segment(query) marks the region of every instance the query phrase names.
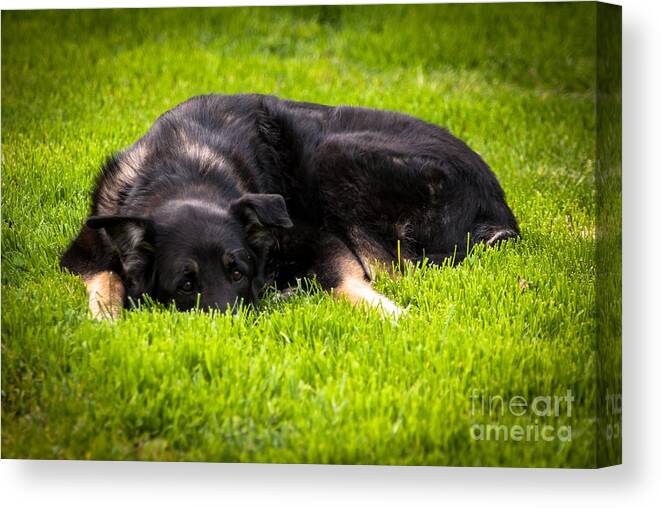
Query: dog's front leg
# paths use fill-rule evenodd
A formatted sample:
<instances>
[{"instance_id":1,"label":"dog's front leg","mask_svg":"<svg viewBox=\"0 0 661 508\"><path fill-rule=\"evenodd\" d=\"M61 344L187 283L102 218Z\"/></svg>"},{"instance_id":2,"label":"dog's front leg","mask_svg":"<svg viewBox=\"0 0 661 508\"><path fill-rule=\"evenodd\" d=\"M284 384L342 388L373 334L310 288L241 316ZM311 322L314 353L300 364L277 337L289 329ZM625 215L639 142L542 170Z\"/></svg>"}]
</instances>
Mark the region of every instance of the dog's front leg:
<instances>
[{"instance_id":1,"label":"dog's front leg","mask_svg":"<svg viewBox=\"0 0 661 508\"><path fill-rule=\"evenodd\" d=\"M111 271L103 271L84 277L85 284L87 288L89 303L89 308L93 317L98 320L118 318L123 305L125 290L124 285L120 277L115 273Z\"/></svg>"},{"instance_id":2,"label":"dog's front leg","mask_svg":"<svg viewBox=\"0 0 661 508\"><path fill-rule=\"evenodd\" d=\"M349 250L343 242L331 236L325 239L320 250L326 254L316 263L315 270L316 278L324 288L331 291L333 296L345 298L358 307L376 308L384 317L391 317L396 319L402 315L404 311L387 297L374 290L369 281L369 277L358 258Z\"/></svg>"},{"instance_id":3,"label":"dog's front leg","mask_svg":"<svg viewBox=\"0 0 661 508\"><path fill-rule=\"evenodd\" d=\"M378 309L384 317L391 317L396 319L400 317L404 311L388 298L374 290L369 282L353 277L346 277L338 286L335 290L335 294L346 298L357 306L366 306Z\"/></svg>"}]
</instances>

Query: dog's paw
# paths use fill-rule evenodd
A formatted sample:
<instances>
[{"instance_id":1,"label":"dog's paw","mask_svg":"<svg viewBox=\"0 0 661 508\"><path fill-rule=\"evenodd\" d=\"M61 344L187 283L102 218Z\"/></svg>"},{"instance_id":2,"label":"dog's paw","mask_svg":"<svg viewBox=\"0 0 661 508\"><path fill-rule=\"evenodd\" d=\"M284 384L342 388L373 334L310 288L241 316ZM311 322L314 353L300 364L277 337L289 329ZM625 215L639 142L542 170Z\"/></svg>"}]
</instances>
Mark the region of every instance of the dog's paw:
<instances>
[{"instance_id":1,"label":"dog's paw","mask_svg":"<svg viewBox=\"0 0 661 508\"><path fill-rule=\"evenodd\" d=\"M377 307L378 308L382 318L391 320L395 322L406 315L408 312L408 308L402 308L390 300L384 297L383 296Z\"/></svg>"},{"instance_id":2,"label":"dog's paw","mask_svg":"<svg viewBox=\"0 0 661 508\"><path fill-rule=\"evenodd\" d=\"M85 283L88 291L88 302L89 310L93 318L100 321L107 320L116 320L120 317L125 289L122 281L117 274L111 271L103 271L85 279Z\"/></svg>"}]
</instances>

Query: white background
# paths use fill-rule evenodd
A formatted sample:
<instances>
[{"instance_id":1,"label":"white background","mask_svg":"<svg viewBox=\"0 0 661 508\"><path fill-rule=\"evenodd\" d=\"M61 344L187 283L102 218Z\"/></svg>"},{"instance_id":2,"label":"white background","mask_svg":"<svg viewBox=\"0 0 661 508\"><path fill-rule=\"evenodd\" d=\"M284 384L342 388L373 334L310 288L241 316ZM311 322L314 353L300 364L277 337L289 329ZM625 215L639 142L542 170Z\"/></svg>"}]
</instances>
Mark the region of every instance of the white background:
<instances>
[{"instance_id":1,"label":"white background","mask_svg":"<svg viewBox=\"0 0 661 508\"><path fill-rule=\"evenodd\" d=\"M188 464L1 460L0 465L0 501L6 506L125 506L143 505L176 506L206 503L211 505L334 506L361 504L393 506L446 505L493 507L540 506L658 506L661 499L660 448L661 421L660 402L661 344L659 282L659 253L661 186L661 160L660 97L661 91L661 14L657 1L623 0L624 102L624 444L624 465L597 471L463 468L259 465L247 464ZM184 0L120 1L0 1L1 9L75 7L217 5L223 2L188 2ZM225 3L258 5L324 2L266 1Z\"/></svg>"}]
</instances>

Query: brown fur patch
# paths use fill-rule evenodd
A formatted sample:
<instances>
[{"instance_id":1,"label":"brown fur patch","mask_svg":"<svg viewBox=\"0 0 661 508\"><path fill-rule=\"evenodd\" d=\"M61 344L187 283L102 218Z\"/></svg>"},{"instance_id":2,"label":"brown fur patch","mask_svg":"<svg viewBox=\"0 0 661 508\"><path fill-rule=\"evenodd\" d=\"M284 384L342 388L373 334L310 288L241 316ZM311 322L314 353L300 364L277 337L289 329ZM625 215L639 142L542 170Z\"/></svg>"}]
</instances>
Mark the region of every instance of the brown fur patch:
<instances>
[{"instance_id":1,"label":"brown fur patch","mask_svg":"<svg viewBox=\"0 0 661 508\"><path fill-rule=\"evenodd\" d=\"M381 246L376 242L370 239L360 228L353 226L349 232L349 237L355 248L356 253L365 268L369 279L373 279L379 271L392 272L392 264L397 261Z\"/></svg>"},{"instance_id":2,"label":"brown fur patch","mask_svg":"<svg viewBox=\"0 0 661 508\"><path fill-rule=\"evenodd\" d=\"M205 165L214 165L221 166L227 164L227 162L223 156L208 145L202 144L197 141L190 138L186 135L182 133L182 139L181 150L185 155L198 162Z\"/></svg>"},{"instance_id":3,"label":"brown fur patch","mask_svg":"<svg viewBox=\"0 0 661 508\"><path fill-rule=\"evenodd\" d=\"M89 301L89 308L94 318L99 320L108 319L118 319L122 307L125 289L122 281L118 275L111 271L104 271L85 278Z\"/></svg>"},{"instance_id":4,"label":"brown fur patch","mask_svg":"<svg viewBox=\"0 0 661 508\"><path fill-rule=\"evenodd\" d=\"M365 275L361 266L356 260L347 257L339 260L339 268L341 276L341 281L335 289L334 294L344 297L356 306L366 306L378 309L384 317L388 316L397 319L404 311L385 296L375 291L369 282L365 280Z\"/></svg>"}]
</instances>

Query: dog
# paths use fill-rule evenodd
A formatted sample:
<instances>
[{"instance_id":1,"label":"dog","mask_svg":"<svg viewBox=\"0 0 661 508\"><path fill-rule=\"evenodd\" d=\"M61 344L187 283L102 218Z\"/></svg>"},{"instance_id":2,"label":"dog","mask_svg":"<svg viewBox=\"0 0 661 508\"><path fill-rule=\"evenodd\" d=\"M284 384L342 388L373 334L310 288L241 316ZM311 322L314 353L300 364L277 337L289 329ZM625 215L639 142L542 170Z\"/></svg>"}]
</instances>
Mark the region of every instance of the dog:
<instances>
[{"instance_id":1,"label":"dog","mask_svg":"<svg viewBox=\"0 0 661 508\"><path fill-rule=\"evenodd\" d=\"M108 158L95 185L90 216L61 259L61 266L85 279L91 313L95 318L118 318L121 308L133 305L145 296L180 309L236 309L242 304L257 305L261 291L270 284L282 289L300 279L315 278L321 287L356 304L377 307L384 315L399 316L402 309L370 286L375 272L406 260L415 263L425 258L436 264L460 262L474 245L482 243L490 246L520 236L519 228L497 178L481 157L446 129L397 112L345 106L336 107L285 100L269 95L245 94L196 96L160 116L146 134L129 148Z\"/></svg>"}]
</instances>

